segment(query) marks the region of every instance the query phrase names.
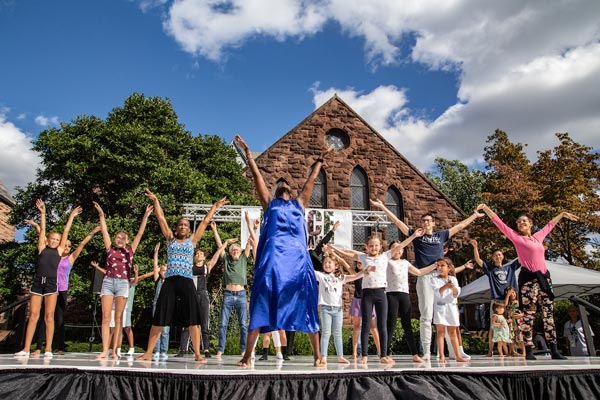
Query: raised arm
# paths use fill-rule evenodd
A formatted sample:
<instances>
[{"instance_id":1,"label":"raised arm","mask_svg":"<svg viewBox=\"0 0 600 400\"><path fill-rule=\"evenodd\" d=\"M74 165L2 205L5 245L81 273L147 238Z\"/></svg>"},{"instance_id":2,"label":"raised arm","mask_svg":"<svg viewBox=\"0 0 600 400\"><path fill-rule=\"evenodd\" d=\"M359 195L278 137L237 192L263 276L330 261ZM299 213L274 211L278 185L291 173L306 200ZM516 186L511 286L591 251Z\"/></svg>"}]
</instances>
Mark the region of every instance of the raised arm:
<instances>
[{"instance_id":1,"label":"raised arm","mask_svg":"<svg viewBox=\"0 0 600 400\"><path fill-rule=\"evenodd\" d=\"M410 228L387 208L381 200L375 199L371 199L370 204L377 209L383 211L405 236L408 236Z\"/></svg>"},{"instance_id":2,"label":"raised arm","mask_svg":"<svg viewBox=\"0 0 600 400\"><path fill-rule=\"evenodd\" d=\"M486 204L482 203L476 207L477 212L478 211L481 211L485 213L490 219L493 219L495 216L496 218L496 213L487 206Z\"/></svg>"},{"instance_id":3,"label":"raised arm","mask_svg":"<svg viewBox=\"0 0 600 400\"><path fill-rule=\"evenodd\" d=\"M363 253L360 252L352 249L340 249L336 247L332 246L328 246L337 252L345 257L354 261L358 261L358 256Z\"/></svg>"},{"instance_id":4,"label":"raised arm","mask_svg":"<svg viewBox=\"0 0 600 400\"><path fill-rule=\"evenodd\" d=\"M158 255L160 247L160 242L155 245L154 249L153 260L153 278L156 282L159 278L160 268L159 263L159 259Z\"/></svg>"},{"instance_id":5,"label":"raised arm","mask_svg":"<svg viewBox=\"0 0 600 400\"><path fill-rule=\"evenodd\" d=\"M111 240L109 235L107 226L105 218L104 212L101 207L98 203L94 201L93 203L94 207L97 211L99 216L99 220L102 234L103 241L105 246L105 249L108 250L111 246Z\"/></svg>"},{"instance_id":6,"label":"raised arm","mask_svg":"<svg viewBox=\"0 0 600 400\"><path fill-rule=\"evenodd\" d=\"M469 225L476 219L484 216L481 212L480 214L477 210L475 211L474 211L472 215L462 221L449 229L449 237L451 237Z\"/></svg>"},{"instance_id":7,"label":"raised arm","mask_svg":"<svg viewBox=\"0 0 600 400\"><path fill-rule=\"evenodd\" d=\"M254 184L256 189L259 201L265 212L268 207L271 200L271 195L268 190L265 183L261 173L252 156L250 149L246 143L239 135L235 135L234 139L234 143L244 152L251 172L253 177Z\"/></svg>"},{"instance_id":8,"label":"raised arm","mask_svg":"<svg viewBox=\"0 0 600 400\"><path fill-rule=\"evenodd\" d=\"M151 205L147 205L146 209L141 222L138 232L135 237L131 245L132 250L134 254L140 242L147 224L148 219L153 210L153 206Z\"/></svg>"},{"instance_id":9,"label":"raised arm","mask_svg":"<svg viewBox=\"0 0 600 400\"><path fill-rule=\"evenodd\" d=\"M332 151L332 147L328 147L319 157L314 165L314 167L306 181L298 197L298 200L303 209L308 205L313 189L315 181L319 173L324 162L324 157Z\"/></svg>"},{"instance_id":10,"label":"raised arm","mask_svg":"<svg viewBox=\"0 0 600 400\"><path fill-rule=\"evenodd\" d=\"M146 195L153 203L155 215L156 215L161 231L167 242L169 242L174 238L174 234L169 228L168 224L161 206L159 201L156 195L151 192L147 187L146 190Z\"/></svg>"},{"instance_id":11,"label":"raised arm","mask_svg":"<svg viewBox=\"0 0 600 400\"><path fill-rule=\"evenodd\" d=\"M214 238L218 249L219 248L222 246L222 241L219 234L216 223L213 221L212 220L210 225L214 236Z\"/></svg>"},{"instance_id":12,"label":"raised arm","mask_svg":"<svg viewBox=\"0 0 600 400\"><path fill-rule=\"evenodd\" d=\"M78 207L73 208L70 213L61 236L61 240L58 249L61 255L64 249L68 240L68 235L72 226L73 221L76 216L81 214L82 210L81 206L76 206Z\"/></svg>"},{"instance_id":13,"label":"raised arm","mask_svg":"<svg viewBox=\"0 0 600 400\"><path fill-rule=\"evenodd\" d=\"M99 265L96 261L93 261L90 263L92 267L93 267L99 271L103 274L107 273L106 272L105 269L104 269L101 267Z\"/></svg>"},{"instance_id":14,"label":"raised arm","mask_svg":"<svg viewBox=\"0 0 600 400\"><path fill-rule=\"evenodd\" d=\"M412 275L418 276L422 276L428 274L437 268L437 265L434 261L434 263L426 267L419 269L410 264L408 270Z\"/></svg>"},{"instance_id":15,"label":"raised arm","mask_svg":"<svg viewBox=\"0 0 600 400\"><path fill-rule=\"evenodd\" d=\"M483 261L480 257L480 256L478 248L478 244L476 240L475 239L471 239L469 242L472 246L473 247L474 259L475 263L480 267L483 267Z\"/></svg>"},{"instance_id":16,"label":"raised arm","mask_svg":"<svg viewBox=\"0 0 600 400\"><path fill-rule=\"evenodd\" d=\"M560 213L549 222L554 223L552 224L557 225L559 221L563 218L566 218L572 221L578 221L579 219L577 216L571 213L567 212L562 212Z\"/></svg>"},{"instance_id":17,"label":"raised arm","mask_svg":"<svg viewBox=\"0 0 600 400\"><path fill-rule=\"evenodd\" d=\"M73 265L87 243L91 240L93 236L101 230L101 226L96 226L80 243L73 253L72 252L69 256L69 262Z\"/></svg>"},{"instance_id":18,"label":"raised arm","mask_svg":"<svg viewBox=\"0 0 600 400\"><path fill-rule=\"evenodd\" d=\"M40 199L36 199L36 206L40 212L40 224L38 232L38 254L42 252L45 249L47 240L46 239L46 212L45 203Z\"/></svg>"},{"instance_id":19,"label":"raised arm","mask_svg":"<svg viewBox=\"0 0 600 400\"><path fill-rule=\"evenodd\" d=\"M223 198L215 202L202 221L197 228L192 237L192 241L195 247L197 243L203 235L217 209L227 204L227 200L225 196Z\"/></svg>"},{"instance_id":20,"label":"raised arm","mask_svg":"<svg viewBox=\"0 0 600 400\"><path fill-rule=\"evenodd\" d=\"M473 269L474 267L474 266L473 262L469 260L468 262L459 267L455 267L455 273L459 273L465 270L466 269Z\"/></svg>"},{"instance_id":21,"label":"raised arm","mask_svg":"<svg viewBox=\"0 0 600 400\"><path fill-rule=\"evenodd\" d=\"M412 235L407 238L398 245L390 249L392 257L393 256L400 252L412 242L415 238L423 236L425 232L423 228L419 228L414 231Z\"/></svg>"},{"instance_id":22,"label":"raised arm","mask_svg":"<svg viewBox=\"0 0 600 400\"><path fill-rule=\"evenodd\" d=\"M249 233L250 238L252 242L250 245L247 241L244 251L244 252L247 258L250 254L250 250L255 246L257 242L255 229L255 225L251 223L251 221L249 215L247 211L245 211L245 218ZM254 248L253 253L255 253L255 249Z\"/></svg>"},{"instance_id":23,"label":"raised arm","mask_svg":"<svg viewBox=\"0 0 600 400\"><path fill-rule=\"evenodd\" d=\"M337 229L338 229L341 222L340 221L336 221L333 226L331 230L321 239L317 245L314 250L315 253L320 256L323 252L323 247L328 244Z\"/></svg>"}]
</instances>

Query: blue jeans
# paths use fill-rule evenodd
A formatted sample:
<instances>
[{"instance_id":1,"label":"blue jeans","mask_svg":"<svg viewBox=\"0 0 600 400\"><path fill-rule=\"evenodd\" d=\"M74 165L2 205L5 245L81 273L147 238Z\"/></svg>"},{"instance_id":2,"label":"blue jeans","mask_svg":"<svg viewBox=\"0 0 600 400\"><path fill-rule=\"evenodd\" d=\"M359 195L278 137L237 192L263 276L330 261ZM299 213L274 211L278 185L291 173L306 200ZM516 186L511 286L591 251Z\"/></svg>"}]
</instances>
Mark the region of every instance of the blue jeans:
<instances>
[{"instance_id":1,"label":"blue jeans","mask_svg":"<svg viewBox=\"0 0 600 400\"><path fill-rule=\"evenodd\" d=\"M225 346L227 330L232 309L235 309L238 319L240 331L240 348L241 352L245 352L246 348L246 343L248 330L247 325L247 303L246 292L245 290L237 291L224 290L218 342L218 352L223 353L225 349Z\"/></svg>"},{"instance_id":2,"label":"blue jeans","mask_svg":"<svg viewBox=\"0 0 600 400\"><path fill-rule=\"evenodd\" d=\"M321 337L320 341L321 355L326 358L330 337L333 330L334 343L336 354L339 357L343 356L342 326L343 322L343 316L342 307L321 305L319 307L319 311L321 326Z\"/></svg>"},{"instance_id":3,"label":"blue jeans","mask_svg":"<svg viewBox=\"0 0 600 400\"><path fill-rule=\"evenodd\" d=\"M156 344L154 348L154 353L168 353L169 344L170 328L169 326L163 326L162 329L159 339Z\"/></svg>"}]
</instances>

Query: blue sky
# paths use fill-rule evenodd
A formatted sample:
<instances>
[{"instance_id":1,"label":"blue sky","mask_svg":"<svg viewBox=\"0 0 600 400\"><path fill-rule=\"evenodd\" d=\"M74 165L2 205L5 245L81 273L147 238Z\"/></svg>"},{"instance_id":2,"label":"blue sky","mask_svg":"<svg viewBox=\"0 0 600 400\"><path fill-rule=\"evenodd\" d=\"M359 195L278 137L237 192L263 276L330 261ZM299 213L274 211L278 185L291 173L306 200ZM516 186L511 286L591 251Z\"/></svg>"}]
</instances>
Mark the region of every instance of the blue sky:
<instances>
[{"instance_id":1,"label":"blue sky","mask_svg":"<svg viewBox=\"0 0 600 400\"><path fill-rule=\"evenodd\" d=\"M14 194L14 187L33 180L38 158L29 148L29 141L46 127L69 121L82 113L103 118L133 92L170 98L181 121L191 133L216 134L229 141L235 133L241 134L255 151L263 151L336 92L419 168L428 170L436 157L462 160L472 166L481 161L485 139L498 127L507 131L512 140L528 144L529 155L557 144L554 133L568 131L576 141L600 149L600 47L600 2L595 0L494 2L480 0L422 1L374 0L284 0L206 1L126 0L45 2L0 0L0 179Z\"/></svg>"}]
</instances>

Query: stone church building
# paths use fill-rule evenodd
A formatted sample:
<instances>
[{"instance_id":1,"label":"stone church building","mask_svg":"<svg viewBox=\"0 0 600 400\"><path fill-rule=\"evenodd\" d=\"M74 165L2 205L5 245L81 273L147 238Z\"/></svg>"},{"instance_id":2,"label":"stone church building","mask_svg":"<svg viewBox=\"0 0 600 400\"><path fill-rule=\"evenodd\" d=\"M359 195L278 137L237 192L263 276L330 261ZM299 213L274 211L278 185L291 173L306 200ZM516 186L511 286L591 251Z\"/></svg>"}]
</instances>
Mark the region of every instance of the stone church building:
<instances>
[{"instance_id":1,"label":"stone church building","mask_svg":"<svg viewBox=\"0 0 600 400\"><path fill-rule=\"evenodd\" d=\"M0 242L9 241L13 241L15 238L16 227L9 223L9 214L11 210L15 205L15 200L11 196L7 188L0 181Z\"/></svg>"},{"instance_id":2,"label":"stone church building","mask_svg":"<svg viewBox=\"0 0 600 400\"><path fill-rule=\"evenodd\" d=\"M420 227L420 217L426 212L431 212L435 217L437 229L447 229L464 219L464 212L436 187L431 181L337 95L329 100L258 156L254 157L268 188L273 189L280 181L285 180L293 190L300 191L314 163L329 144L337 150L327 156L314 188L309 207L351 210L370 210L369 198L382 199L388 208L410 227ZM372 228L353 227L354 249L361 250ZM397 228L393 225L384 231L385 238L389 241L397 239L399 234ZM349 306L353 285L348 284L344 297L346 310ZM464 233L452 238L455 242L464 240ZM412 247L408 247L407 258L412 261Z\"/></svg>"}]
</instances>

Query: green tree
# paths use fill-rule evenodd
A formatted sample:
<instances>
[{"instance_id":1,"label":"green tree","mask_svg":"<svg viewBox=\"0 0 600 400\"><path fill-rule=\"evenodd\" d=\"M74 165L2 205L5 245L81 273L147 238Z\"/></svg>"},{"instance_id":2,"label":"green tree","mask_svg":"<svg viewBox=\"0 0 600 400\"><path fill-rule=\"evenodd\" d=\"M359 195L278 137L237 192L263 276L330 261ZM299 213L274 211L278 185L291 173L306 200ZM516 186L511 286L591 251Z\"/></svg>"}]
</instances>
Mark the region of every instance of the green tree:
<instances>
[{"instance_id":1,"label":"green tree","mask_svg":"<svg viewBox=\"0 0 600 400\"><path fill-rule=\"evenodd\" d=\"M220 138L212 135L194 136L181 124L168 99L133 94L119 107L114 108L105 119L85 115L79 116L70 122L42 131L33 142L33 149L40 154L42 166L37 172L37 180L18 190L15 197L17 204L11 213L12 222L21 228L25 219L38 219L34 205L36 197L44 199L48 210L48 228L61 231L71 206L81 205L85 210L75 221L70 237L75 246L97 223L97 214L92 206L92 201L99 202L104 209L110 234L122 229L133 237L137 231L147 200L143 190L148 187L159 196L168 220L172 225L181 213L181 203L210 203L226 195L232 204L255 204L250 184L242 174L242 168L236 161L236 152ZM32 277L36 256L33 244L36 239L34 232L27 232L24 244L0 244L0 289L7 302L13 299L19 285L27 285L27 278ZM93 260L104 261L105 251L99 234L95 236L76 263L71 276L70 296L86 304L90 302L89 262ZM141 273L151 269L153 246L163 239L155 219L151 216L144 236L137 250L134 262L140 266ZM135 304L148 307L152 301L153 286L149 281L140 284ZM239 224L224 224L223 238L227 238L239 232ZM201 244L206 250L216 248L208 231Z\"/></svg>"},{"instance_id":2,"label":"green tree","mask_svg":"<svg viewBox=\"0 0 600 400\"><path fill-rule=\"evenodd\" d=\"M458 160L449 160L442 158L436 158L435 163L435 172L425 174L430 179L464 211L468 213L474 210L477 205L482 201L480 194L483 190L486 179L486 174L482 171L475 168L471 169L467 166Z\"/></svg>"}]
</instances>

